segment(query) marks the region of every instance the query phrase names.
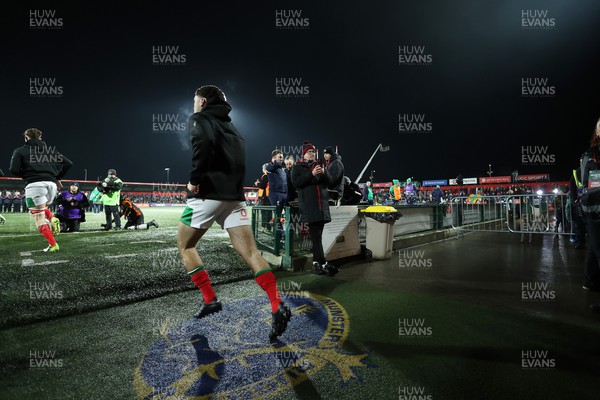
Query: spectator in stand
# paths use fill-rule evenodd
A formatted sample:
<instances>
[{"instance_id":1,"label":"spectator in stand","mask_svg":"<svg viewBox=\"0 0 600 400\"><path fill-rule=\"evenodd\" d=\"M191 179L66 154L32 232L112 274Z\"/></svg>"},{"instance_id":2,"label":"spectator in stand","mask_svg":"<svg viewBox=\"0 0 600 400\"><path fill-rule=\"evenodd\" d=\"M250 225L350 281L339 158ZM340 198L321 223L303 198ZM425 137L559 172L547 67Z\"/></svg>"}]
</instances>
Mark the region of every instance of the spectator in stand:
<instances>
[{"instance_id":1,"label":"spectator in stand","mask_svg":"<svg viewBox=\"0 0 600 400\"><path fill-rule=\"evenodd\" d=\"M435 189L433 191L431 195L432 200L434 204L440 204L443 197L443 193L438 184Z\"/></svg>"},{"instance_id":2,"label":"spectator in stand","mask_svg":"<svg viewBox=\"0 0 600 400\"><path fill-rule=\"evenodd\" d=\"M92 202L93 209L93 213L96 214L100 213L104 210L103 209L102 203L100 197Z\"/></svg>"},{"instance_id":3,"label":"spectator in stand","mask_svg":"<svg viewBox=\"0 0 600 400\"><path fill-rule=\"evenodd\" d=\"M415 195L415 187L412 183L412 179L411 178L407 178L404 190L404 198L407 204L412 205L415 201L416 200Z\"/></svg>"},{"instance_id":4,"label":"spectator in stand","mask_svg":"<svg viewBox=\"0 0 600 400\"><path fill-rule=\"evenodd\" d=\"M267 175L269 182L269 200L271 205L276 207L274 221L281 221L281 215L283 207L287 205L287 175L285 171L286 167L283 161L283 154L280 149L275 149L272 153L272 159L270 163L268 163L266 169L268 173Z\"/></svg>"},{"instance_id":5,"label":"spectator in stand","mask_svg":"<svg viewBox=\"0 0 600 400\"><path fill-rule=\"evenodd\" d=\"M269 197L269 187L268 174L267 169L268 163L264 163L262 167L262 174L260 178L254 184L259 188L258 193L258 200L257 198L258 205L262 205L262 206L270 204ZM261 228L269 230L271 226L269 222L270 218L270 210L261 211Z\"/></svg>"},{"instance_id":6,"label":"spectator in stand","mask_svg":"<svg viewBox=\"0 0 600 400\"><path fill-rule=\"evenodd\" d=\"M21 206L24 195L22 195L18 190L14 192L13 200L13 204L12 202L13 208L13 212L16 213L21 213Z\"/></svg>"},{"instance_id":7,"label":"spectator in stand","mask_svg":"<svg viewBox=\"0 0 600 400\"><path fill-rule=\"evenodd\" d=\"M327 146L323 152L325 160L325 171L329 178L330 182L327 189L328 191L329 197L335 205L340 205L344 192L344 166L340 157L332 146Z\"/></svg>"},{"instance_id":8,"label":"spectator in stand","mask_svg":"<svg viewBox=\"0 0 600 400\"><path fill-rule=\"evenodd\" d=\"M401 190L400 181L396 179L393 179L393 185L390 187L389 192L389 197L394 205L398 203L401 199L402 195L401 194Z\"/></svg>"},{"instance_id":9,"label":"spectator in stand","mask_svg":"<svg viewBox=\"0 0 600 400\"><path fill-rule=\"evenodd\" d=\"M373 205L374 201L374 197L372 188L372 184L370 180L367 180L366 183L365 187L363 189L363 201L368 203L369 205Z\"/></svg>"},{"instance_id":10,"label":"spectator in stand","mask_svg":"<svg viewBox=\"0 0 600 400\"><path fill-rule=\"evenodd\" d=\"M12 212L12 208L13 194L8 190L6 191L5 191L2 197L3 211L4 213L8 213Z\"/></svg>"},{"instance_id":11,"label":"spectator in stand","mask_svg":"<svg viewBox=\"0 0 600 400\"><path fill-rule=\"evenodd\" d=\"M443 229L443 219L446 214L446 207L440 204L443 198L443 193L438 184L431 194L432 203L435 205L434 210L434 229Z\"/></svg>"},{"instance_id":12,"label":"spectator in stand","mask_svg":"<svg viewBox=\"0 0 600 400\"><path fill-rule=\"evenodd\" d=\"M294 163L294 157L290 155L286 156L284 161L285 163L285 169L287 181L287 203L289 204L293 202L295 205L297 202L297 194L296 190L293 185L291 177L291 173Z\"/></svg>"}]
</instances>

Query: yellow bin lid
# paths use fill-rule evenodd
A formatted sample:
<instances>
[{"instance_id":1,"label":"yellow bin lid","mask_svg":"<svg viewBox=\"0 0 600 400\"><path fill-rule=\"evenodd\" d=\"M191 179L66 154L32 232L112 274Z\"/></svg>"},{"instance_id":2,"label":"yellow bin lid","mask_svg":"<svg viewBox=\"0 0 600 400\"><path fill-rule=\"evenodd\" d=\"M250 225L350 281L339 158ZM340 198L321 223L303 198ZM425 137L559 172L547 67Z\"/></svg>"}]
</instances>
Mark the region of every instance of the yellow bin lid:
<instances>
[{"instance_id":1,"label":"yellow bin lid","mask_svg":"<svg viewBox=\"0 0 600 400\"><path fill-rule=\"evenodd\" d=\"M386 213L397 212L397 211L394 207L388 206L370 206L364 210L360 210L363 212L370 213Z\"/></svg>"}]
</instances>

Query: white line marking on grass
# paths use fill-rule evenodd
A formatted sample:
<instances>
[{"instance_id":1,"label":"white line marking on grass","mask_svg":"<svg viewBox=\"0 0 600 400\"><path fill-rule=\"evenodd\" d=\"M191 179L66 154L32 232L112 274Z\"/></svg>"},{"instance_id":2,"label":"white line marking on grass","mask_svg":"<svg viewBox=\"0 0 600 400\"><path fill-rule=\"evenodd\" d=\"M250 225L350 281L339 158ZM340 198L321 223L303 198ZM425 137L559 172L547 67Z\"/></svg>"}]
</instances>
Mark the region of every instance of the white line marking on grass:
<instances>
[{"instance_id":1,"label":"white line marking on grass","mask_svg":"<svg viewBox=\"0 0 600 400\"><path fill-rule=\"evenodd\" d=\"M137 256L141 254L137 253L134 253L136 254L124 254L108 256L103 256L108 259L113 259L127 257Z\"/></svg>"},{"instance_id":2,"label":"white line marking on grass","mask_svg":"<svg viewBox=\"0 0 600 400\"><path fill-rule=\"evenodd\" d=\"M147 240L143 241L129 242L132 244L150 243L166 243L165 241L157 240Z\"/></svg>"},{"instance_id":3,"label":"white line marking on grass","mask_svg":"<svg viewBox=\"0 0 600 400\"><path fill-rule=\"evenodd\" d=\"M23 259L22 262L22 266L42 266L56 264L67 263L70 261L68 260L57 260L51 261L35 262L34 260L30 259Z\"/></svg>"}]
</instances>

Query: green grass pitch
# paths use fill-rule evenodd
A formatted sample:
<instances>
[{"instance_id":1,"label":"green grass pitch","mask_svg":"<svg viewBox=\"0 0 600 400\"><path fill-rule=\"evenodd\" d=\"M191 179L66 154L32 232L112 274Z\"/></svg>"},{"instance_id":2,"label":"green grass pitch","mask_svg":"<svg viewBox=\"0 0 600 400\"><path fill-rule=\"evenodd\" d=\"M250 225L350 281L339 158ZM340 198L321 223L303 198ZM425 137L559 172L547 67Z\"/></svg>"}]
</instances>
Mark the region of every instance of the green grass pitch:
<instances>
[{"instance_id":1,"label":"green grass pitch","mask_svg":"<svg viewBox=\"0 0 600 400\"><path fill-rule=\"evenodd\" d=\"M45 253L41 250L47 246L45 239L37 231L29 213L5 214L6 223L0 226L0 281L1 293L0 310L2 326L12 326L106 307L158 296L194 287L185 274L177 249L177 226L183 207L143 208L145 221L155 219L160 225L159 229L138 230L102 231L100 224L105 222L104 214L86 213L86 222L81 225L81 231L76 233L61 233L56 238L61 250L56 253ZM198 247L206 265L210 267L211 278L215 284L236 280L252 278L251 272L230 246L227 233L215 224L202 239Z\"/></svg>"}]
</instances>

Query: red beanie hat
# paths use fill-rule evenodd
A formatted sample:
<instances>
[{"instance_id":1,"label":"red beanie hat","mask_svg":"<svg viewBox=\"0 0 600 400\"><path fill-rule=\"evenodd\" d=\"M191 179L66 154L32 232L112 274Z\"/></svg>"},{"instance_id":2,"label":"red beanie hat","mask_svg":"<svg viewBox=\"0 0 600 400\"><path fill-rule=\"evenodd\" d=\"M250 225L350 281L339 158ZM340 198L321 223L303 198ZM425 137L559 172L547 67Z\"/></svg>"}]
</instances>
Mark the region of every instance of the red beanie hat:
<instances>
[{"instance_id":1,"label":"red beanie hat","mask_svg":"<svg viewBox=\"0 0 600 400\"><path fill-rule=\"evenodd\" d=\"M305 141L303 144L302 156L304 156L305 155L307 151L312 150L316 150L315 146L308 141Z\"/></svg>"}]
</instances>

